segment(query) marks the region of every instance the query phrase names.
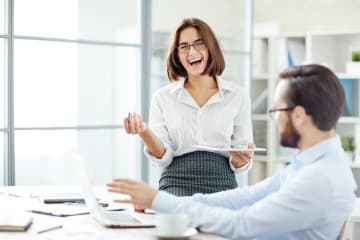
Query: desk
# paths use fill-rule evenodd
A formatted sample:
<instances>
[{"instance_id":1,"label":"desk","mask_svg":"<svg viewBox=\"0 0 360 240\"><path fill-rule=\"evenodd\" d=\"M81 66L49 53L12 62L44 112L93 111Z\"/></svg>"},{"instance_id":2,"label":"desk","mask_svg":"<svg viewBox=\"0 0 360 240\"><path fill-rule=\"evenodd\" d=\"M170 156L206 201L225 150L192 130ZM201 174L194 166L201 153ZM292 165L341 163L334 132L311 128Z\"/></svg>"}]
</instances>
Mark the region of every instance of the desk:
<instances>
[{"instance_id":1,"label":"desk","mask_svg":"<svg viewBox=\"0 0 360 240\"><path fill-rule=\"evenodd\" d=\"M58 217L39 214L33 214L34 220L32 225L27 232L0 232L0 239L3 240L33 239L31 240L58 239L75 239L73 240L85 239L89 240L96 239L96 240L109 239L135 240L144 239L155 240L157 239L154 233L154 229L113 229L105 228L100 225L88 214L68 217ZM50 193L72 193L81 192L78 188L71 186L17 186L15 187L0 187L0 205L2 206L7 205L15 209L25 210L27 207L35 201L40 201L36 198L41 194ZM225 239L211 234L201 233L190 238L194 240L220 240ZM54 226L62 224L63 228L40 234L36 232L47 226ZM103 199L106 198L111 198L111 193L107 193L105 189L106 188L96 188L97 197L98 196Z\"/></svg>"}]
</instances>

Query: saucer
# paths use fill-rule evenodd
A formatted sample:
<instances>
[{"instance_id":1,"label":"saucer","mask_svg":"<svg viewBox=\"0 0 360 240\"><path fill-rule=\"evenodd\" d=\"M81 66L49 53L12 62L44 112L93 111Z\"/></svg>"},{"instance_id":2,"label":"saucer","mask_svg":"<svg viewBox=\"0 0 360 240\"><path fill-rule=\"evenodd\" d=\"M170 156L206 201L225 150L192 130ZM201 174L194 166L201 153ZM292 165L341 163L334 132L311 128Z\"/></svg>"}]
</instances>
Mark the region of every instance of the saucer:
<instances>
[{"instance_id":1,"label":"saucer","mask_svg":"<svg viewBox=\"0 0 360 240\"><path fill-rule=\"evenodd\" d=\"M189 238L197 234L199 232L194 228L189 228L183 235L179 236L175 236L171 235L169 236L159 235L155 234L158 239L163 240L180 240L184 239L184 240Z\"/></svg>"}]
</instances>

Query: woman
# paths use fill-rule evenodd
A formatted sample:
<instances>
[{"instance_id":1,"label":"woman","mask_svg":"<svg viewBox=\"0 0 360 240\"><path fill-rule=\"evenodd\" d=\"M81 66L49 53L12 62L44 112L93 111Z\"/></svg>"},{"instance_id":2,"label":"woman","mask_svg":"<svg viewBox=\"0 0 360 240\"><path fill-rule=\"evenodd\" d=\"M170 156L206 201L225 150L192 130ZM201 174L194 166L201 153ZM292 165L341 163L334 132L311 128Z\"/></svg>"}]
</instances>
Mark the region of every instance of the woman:
<instances>
[{"instance_id":1,"label":"woman","mask_svg":"<svg viewBox=\"0 0 360 240\"><path fill-rule=\"evenodd\" d=\"M235 147L252 142L252 129L249 96L245 91L235 84L218 79L225 67L224 58L215 35L209 26L200 19L190 18L182 21L176 30L169 48L167 60L167 72L169 79L172 83L158 90L152 100L150 112L149 128L137 113L131 113L124 121L125 130L130 134L139 134L145 145L145 155L163 168L158 188L179 196L187 196L196 193L212 193L237 187L235 172L247 170L251 167L251 154L246 152L220 152L198 151L192 145L205 145L213 147Z\"/></svg>"}]
</instances>

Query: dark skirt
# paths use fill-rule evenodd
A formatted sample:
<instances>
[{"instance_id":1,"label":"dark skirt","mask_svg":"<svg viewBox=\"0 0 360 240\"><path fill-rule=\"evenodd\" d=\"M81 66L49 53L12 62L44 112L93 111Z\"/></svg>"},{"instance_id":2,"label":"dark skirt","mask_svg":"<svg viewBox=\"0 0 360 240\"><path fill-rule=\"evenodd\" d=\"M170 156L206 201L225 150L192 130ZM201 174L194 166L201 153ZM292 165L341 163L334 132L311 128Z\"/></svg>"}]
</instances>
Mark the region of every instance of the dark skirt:
<instances>
[{"instance_id":1,"label":"dark skirt","mask_svg":"<svg viewBox=\"0 0 360 240\"><path fill-rule=\"evenodd\" d=\"M228 158L215 153L203 151L197 151L175 157L170 165L165 168L162 173L159 182L159 189L178 196L190 196L196 193L212 193L230 189L236 188L237 184L234 172L231 170Z\"/></svg>"}]
</instances>

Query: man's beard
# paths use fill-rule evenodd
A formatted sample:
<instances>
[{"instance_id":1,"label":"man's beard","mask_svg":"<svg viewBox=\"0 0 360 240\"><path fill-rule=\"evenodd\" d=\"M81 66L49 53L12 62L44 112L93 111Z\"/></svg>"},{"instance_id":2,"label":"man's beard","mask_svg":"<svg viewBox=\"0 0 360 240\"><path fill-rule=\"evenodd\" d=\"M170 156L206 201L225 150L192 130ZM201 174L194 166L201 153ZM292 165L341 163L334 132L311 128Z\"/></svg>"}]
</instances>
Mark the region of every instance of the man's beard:
<instances>
[{"instance_id":1,"label":"man's beard","mask_svg":"<svg viewBox=\"0 0 360 240\"><path fill-rule=\"evenodd\" d=\"M280 144L285 147L298 148L298 144L300 139L300 136L296 130L291 120L290 118L287 124L285 129L281 134Z\"/></svg>"}]
</instances>

